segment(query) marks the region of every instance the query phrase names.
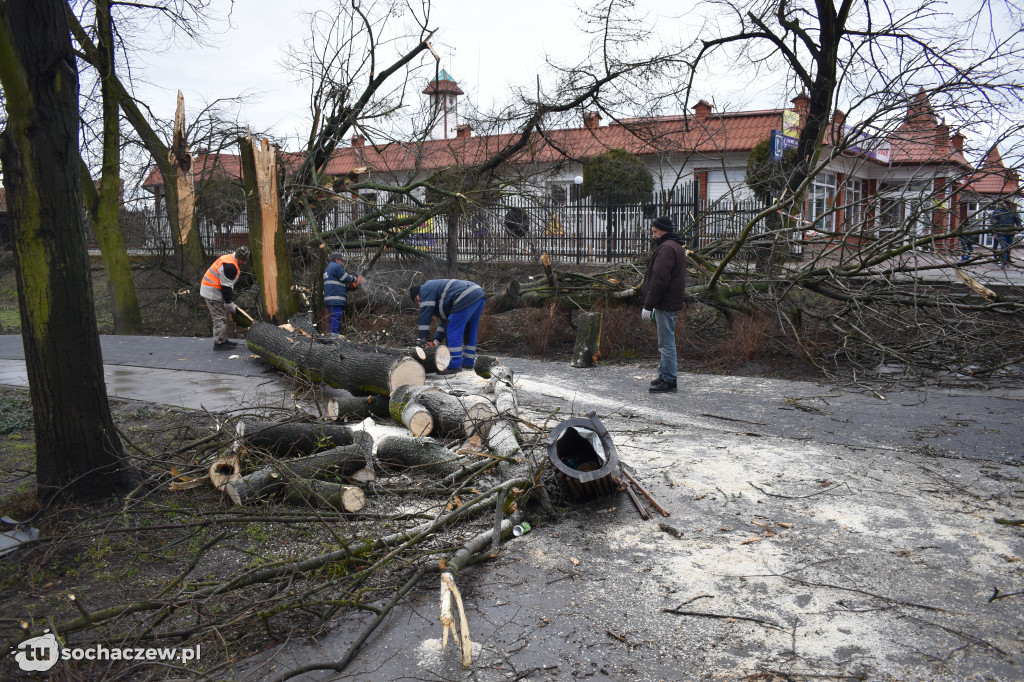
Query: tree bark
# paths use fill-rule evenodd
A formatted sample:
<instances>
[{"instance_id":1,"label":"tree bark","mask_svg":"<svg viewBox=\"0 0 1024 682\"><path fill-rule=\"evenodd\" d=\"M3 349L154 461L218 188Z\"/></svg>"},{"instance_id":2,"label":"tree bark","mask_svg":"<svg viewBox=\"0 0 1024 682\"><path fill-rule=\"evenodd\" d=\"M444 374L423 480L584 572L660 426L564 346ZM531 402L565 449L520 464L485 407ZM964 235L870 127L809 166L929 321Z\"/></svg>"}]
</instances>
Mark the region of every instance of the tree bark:
<instances>
[{"instance_id":1,"label":"tree bark","mask_svg":"<svg viewBox=\"0 0 1024 682\"><path fill-rule=\"evenodd\" d=\"M334 448L300 458L277 461L270 467L287 479L298 478L312 478L329 469L334 470L341 475L348 475L368 466L371 460L374 440L367 434L356 431L354 444Z\"/></svg>"},{"instance_id":2,"label":"tree bark","mask_svg":"<svg viewBox=\"0 0 1024 682\"><path fill-rule=\"evenodd\" d=\"M285 481L281 475L271 468L265 468L253 472L241 478L227 483L223 488L225 492L236 505L243 505L263 499L279 491L284 486Z\"/></svg>"},{"instance_id":3,"label":"tree bark","mask_svg":"<svg viewBox=\"0 0 1024 682\"><path fill-rule=\"evenodd\" d=\"M600 350L600 341L602 326L602 313L587 312L579 315L577 323L577 336L571 362L572 367L581 368L592 367L596 361Z\"/></svg>"},{"instance_id":4,"label":"tree bark","mask_svg":"<svg viewBox=\"0 0 1024 682\"><path fill-rule=\"evenodd\" d=\"M328 414L337 421L362 421L368 417L375 418L389 418L389 399L379 395L357 396L331 398L328 402Z\"/></svg>"},{"instance_id":5,"label":"tree bark","mask_svg":"<svg viewBox=\"0 0 1024 682\"><path fill-rule=\"evenodd\" d=\"M267 450L280 457L287 456L305 455L320 450L354 444L356 436L351 427L319 422L318 423L245 421L239 423L236 429L246 446Z\"/></svg>"},{"instance_id":6,"label":"tree bark","mask_svg":"<svg viewBox=\"0 0 1024 682\"><path fill-rule=\"evenodd\" d=\"M0 83L4 90L7 124L0 139L0 156L10 212L23 341L35 424L37 485L43 500L57 496L82 500L101 498L131 490L140 479L128 464L108 404L81 213L82 198L78 148L78 78L63 1L55 0L21 0L0 4Z\"/></svg>"},{"instance_id":7,"label":"tree bark","mask_svg":"<svg viewBox=\"0 0 1024 682\"><path fill-rule=\"evenodd\" d=\"M380 466L386 469L413 469L432 475L443 477L457 471L465 460L447 448L440 442L431 438L414 438L398 436L389 436L380 440L377 445L376 459Z\"/></svg>"},{"instance_id":8,"label":"tree bark","mask_svg":"<svg viewBox=\"0 0 1024 682\"><path fill-rule=\"evenodd\" d=\"M298 299L292 289L294 282L291 266L291 250L284 233L284 225L279 216L279 197L277 183L277 150L264 138L258 147L252 137L240 137L239 142L247 207L247 214L253 271L261 285L265 314L277 324L282 324L298 311Z\"/></svg>"},{"instance_id":9,"label":"tree bark","mask_svg":"<svg viewBox=\"0 0 1024 682\"><path fill-rule=\"evenodd\" d=\"M142 317L120 221L121 198L122 192L120 170L120 115L116 88L112 82L116 79L112 20L109 0L97 0L95 6L99 56L101 61L97 69L101 85L101 101L103 125L101 180L98 194L83 161L83 185L93 229L98 243L108 279L111 298L114 332L120 334L137 334L142 332Z\"/></svg>"},{"instance_id":10,"label":"tree bark","mask_svg":"<svg viewBox=\"0 0 1024 682\"><path fill-rule=\"evenodd\" d=\"M277 326L263 322L256 322L247 333L248 348L278 369L291 375L345 389L354 394L372 394L388 396L402 385L423 385L426 376L421 366L412 358L338 348L337 344L319 344L309 337L289 334Z\"/></svg>"},{"instance_id":11,"label":"tree bark","mask_svg":"<svg viewBox=\"0 0 1024 682\"><path fill-rule=\"evenodd\" d=\"M359 487L311 479L292 479L287 482L285 490L285 498L290 503L300 505L310 505L318 507L330 507L339 511L353 512L360 511L365 505L365 494Z\"/></svg>"},{"instance_id":12,"label":"tree bark","mask_svg":"<svg viewBox=\"0 0 1024 682\"><path fill-rule=\"evenodd\" d=\"M474 365L474 370L476 374L482 378L487 379L491 379L491 368L499 362L498 358L486 355L478 355Z\"/></svg>"}]
</instances>

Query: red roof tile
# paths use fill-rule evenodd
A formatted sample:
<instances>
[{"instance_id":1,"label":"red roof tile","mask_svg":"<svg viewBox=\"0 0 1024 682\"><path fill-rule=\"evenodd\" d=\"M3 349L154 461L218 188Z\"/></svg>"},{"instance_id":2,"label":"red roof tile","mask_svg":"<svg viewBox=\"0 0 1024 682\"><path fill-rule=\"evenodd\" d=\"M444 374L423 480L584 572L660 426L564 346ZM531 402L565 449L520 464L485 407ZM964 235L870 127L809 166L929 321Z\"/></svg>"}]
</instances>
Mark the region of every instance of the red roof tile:
<instances>
[{"instance_id":1,"label":"red roof tile","mask_svg":"<svg viewBox=\"0 0 1024 682\"><path fill-rule=\"evenodd\" d=\"M950 128L937 118L926 93L922 90L914 98L902 123L889 138L892 149L891 163L895 165L918 164L953 164L971 168L961 150L954 146L950 138Z\"/></svg>"},{"instance_id":2,"label":"red roof tile","mask_svg":"<svg viewBox=\"0 0 1024 682\"><path fill-rule=\"evenodd\" d=\"M1019 178L1015 172L1006 169L997 147L993 146L987 153L979 168L970 174L965 181L965 189L980 194L1004 195L1013 194L1019 190Z\"/></svg>"}]
</instances>

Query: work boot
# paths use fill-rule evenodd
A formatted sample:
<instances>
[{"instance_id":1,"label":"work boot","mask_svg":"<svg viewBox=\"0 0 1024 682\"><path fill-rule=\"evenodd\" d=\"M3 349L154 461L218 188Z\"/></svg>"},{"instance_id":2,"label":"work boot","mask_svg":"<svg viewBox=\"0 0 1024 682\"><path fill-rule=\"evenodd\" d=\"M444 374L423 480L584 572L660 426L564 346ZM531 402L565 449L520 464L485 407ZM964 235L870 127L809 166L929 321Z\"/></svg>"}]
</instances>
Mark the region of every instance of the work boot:
<instances>
[{"instance_id":1,"label":"work boot","mask_svg":"<svg viewBox=\"0 0 1024 682\"><path fill-rule=\"evenodd\" d=\"M234 344L229 345L227 342L218 344L216 342L213 347L213 351L225 351L233 349Z\"/></svg>"},{"instance_id":2,"label":"work boot","mask_svg":"<svg viewBox=\"0 0 1024 682\"><path fill-rule=\"evenodd\" d=\"M650 386L655 386L662 382L662 380L660 376L659 376L650 382Z\"/></svg>"},{"instance_id":3,"label":"work boot","mask_svg":"<svg viewBox=\"0 0 1024 682\"><path fill-rule=\"evenodd\" d=\"M660 380L649 388L649 392L653 393L670 392L677 392L677 386L676 382L667 382Z\"/></svg>"}]
</instances>

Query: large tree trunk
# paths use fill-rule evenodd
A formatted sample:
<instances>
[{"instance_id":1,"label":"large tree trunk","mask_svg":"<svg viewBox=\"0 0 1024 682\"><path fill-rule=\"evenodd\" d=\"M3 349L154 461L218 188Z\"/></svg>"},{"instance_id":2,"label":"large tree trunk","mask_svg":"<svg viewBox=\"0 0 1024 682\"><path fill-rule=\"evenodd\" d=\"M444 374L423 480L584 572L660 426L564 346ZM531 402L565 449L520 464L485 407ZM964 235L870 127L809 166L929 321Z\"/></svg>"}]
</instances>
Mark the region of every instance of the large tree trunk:
<instances>
[{"instance_id":1,"label":"large tree trunk","mask_svg":"<svg viewBox=\"0 0 1024 682\"><path fill-rule=\"evenodd\" d=\"M353 512L360 511L365 505L365 493L357 486L346 485L334 482L320 481L313 479L293 479L288 481L285 491L285 496L288 502L298 505L309 505L317 507L330 507L339 511Z\"/></svg>"},{"instance_id":2,"label":"large tree trunk","mask_svg":"<svg viewBox=\"0 0 1024 682\"><path fill-rule=\"evenodd\" d=\"M251 137L240 137L239 142L247 207L247 214L253 271L260 283L265 315L277 324L285 323L299 309L297 296L292 289L294 282L291 265L291 251L285 235L283 222L279 218L279 199L277 183L277 150L265 139L257 146Z\"/></svg>"},{"instance_id":3,"label":"large tree trunk","mask_svg":"<svg viewBox=\"0 0 1024 682\"><path fill-rule=\"evenodd\" d=\"M348 347L343 350L333 343L321 344L302 334L290 335L279 327L263 322L256 322L247 333L248 348L275 367L291 375L345 389L354 394L372 394L389 396L401 385L423 385L425 381L424 369L413 358L361 351Z\"/></svg>"},{"instance_id":4,"label":"large tree trunk","mask_svg":"<svg viewBox=\"0 0 1024 682\"><path fill-rule=\"evenodd\" d=\"M433 438L415 438L403 436L388 436L381 439L377 444L376 458L379 465L385 469L410 470L444 477L460 469L465 460Z\"/></svg>"},{"instance_id":5,"label":"large tree trunk","mask_svg":"<svg viewBox=\"0 0 1024 682\"><path fill-rule=\"evenodd\" d=\"M496 413L494 405L483 396L454 396L436 388L428 387L406 386L393 393L390 406L392 417L397 421L406 424L415 435L439 435L443 437L459 437L470 436L482 431ZM424 411L430 416L430 428L425 430L413 426L420 425L421 421L414 421L411 417L420 415Z\"/></svg>"},{"instance_id":6,"label":"large tree trunk","mask_svg":"<svg viewBox=\"0 0 1024 682\"><path fill-rule=\"evenodd\" d=\"M40 497L95 499L127 491L138 482L137 474L129 468L109 410L84 237L78 147L78 76L62 0L17 0L0 4L0 75L8 118L0 143L0 153L11 218L23 342L35 423L36 473Z\"/></svg>"},{"instance_id":7,"label":"large tree trunk","mask_svg":"<svg viewBox=\"0 0 1024 682\"><path fill-rule=\"evenodd\" d=\"M135 334L142 332L142 318L120 221L121 197L122 193L120 171L120 114L116 88L112 82L115 78L115 67L113 29L109 0L96 0L96 18L99 55L102 61L97 70L100 78L103 121L103 153L100 185L98 194L86 168L83 183L93 229L96 236L105 268L110 290L114 333Z\"/></svg>"},{"instance_id":8,"label":"large tree trunk","mask_svg":"<svg viewBox=\"0 0 1024 682\"><path fill-rule=\"evenodd\" d=\"M572 357L570 363L572 367L583 368L593 367L599 354L602 323L602 314L593 312L579 314L577 323L578 327L576 340Z\"/></svg>"}]
</instances>

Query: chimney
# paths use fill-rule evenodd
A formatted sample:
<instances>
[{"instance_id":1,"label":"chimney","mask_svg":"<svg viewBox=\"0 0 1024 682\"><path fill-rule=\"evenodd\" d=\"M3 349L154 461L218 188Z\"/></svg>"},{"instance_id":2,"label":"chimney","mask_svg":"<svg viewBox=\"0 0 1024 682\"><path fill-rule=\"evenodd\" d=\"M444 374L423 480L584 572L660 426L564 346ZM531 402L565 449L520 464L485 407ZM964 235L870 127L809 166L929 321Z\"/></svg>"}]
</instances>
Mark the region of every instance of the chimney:
<instances>
[{"instance_id":1,"label":"chimney","mask_svg":"<svg viewBox=\"0 0 1024 682\"><path fill-rule=\"evenodd\" d=\"M700 122L706 121L710 115L712 110L712 106L706 100L702 99L693 107L695 114L696 120Z\"/></svg>"},{"instance_id":2,"label":"chimney","mask_svg":"<svg viewBox=\"0 0 1024 682\"><path fill-rule=\"evenodd\" d=\"M802 91L790 101L794 104L795 111L800 115L800 126L803 127L806 123L806 119L809 112L810 101L805 91Z\"/></svg>"},{"instance_id":3,"label":"chimney","mask_svg":"<svg viewBox=\"0 0 1024 682\"><path fill-rule=\"evenodd\" d=\"M935 134L936 136L935 140L936 146L943 146L950 142L950 130L949 126L945 124L944 120L936 126Z\"/></svg>"},{"instance_id":4,"label":"chimney","mask_svg":"<svg viewBox=\"0 0 1024 682\"><path fill-rule=\"evenodd\" d=\"M956 132L951 138L952 145L959 151L963 151L963 147L965 140L964 136L960 132Z\"/></svg>"},{"instance_id":5,"label":"chimney","mask_svg":"<svg viewBox=\"0 0 1024 682\"><path fill-rule=\"evenodd\" d=\"M600 114L596 111L584 112L584 122L585 128L592 129L598 128L600 125Z\"/></svg>"},{"instance_id":6,"label":"chimney","mask_svg":"<svg viewBox=\"0 0 1024 682\"><path fill-rule=\"evenodd\" d=\"M365 141L365 137L361 135L357 134L352 136L351 141L351 146L354 148L360 148L364 146Z\"/></svg>"},{"instance_id":7,"label":"chimney","mask_svg":"<svg viewBox=\"0 0 1024 682\"><path fill-rule=\"evenodd\" d=\"M471 137L472 127L468 124L462 124L456 127L456 138L458 139Z\"/></svg>"}]
</instances>

